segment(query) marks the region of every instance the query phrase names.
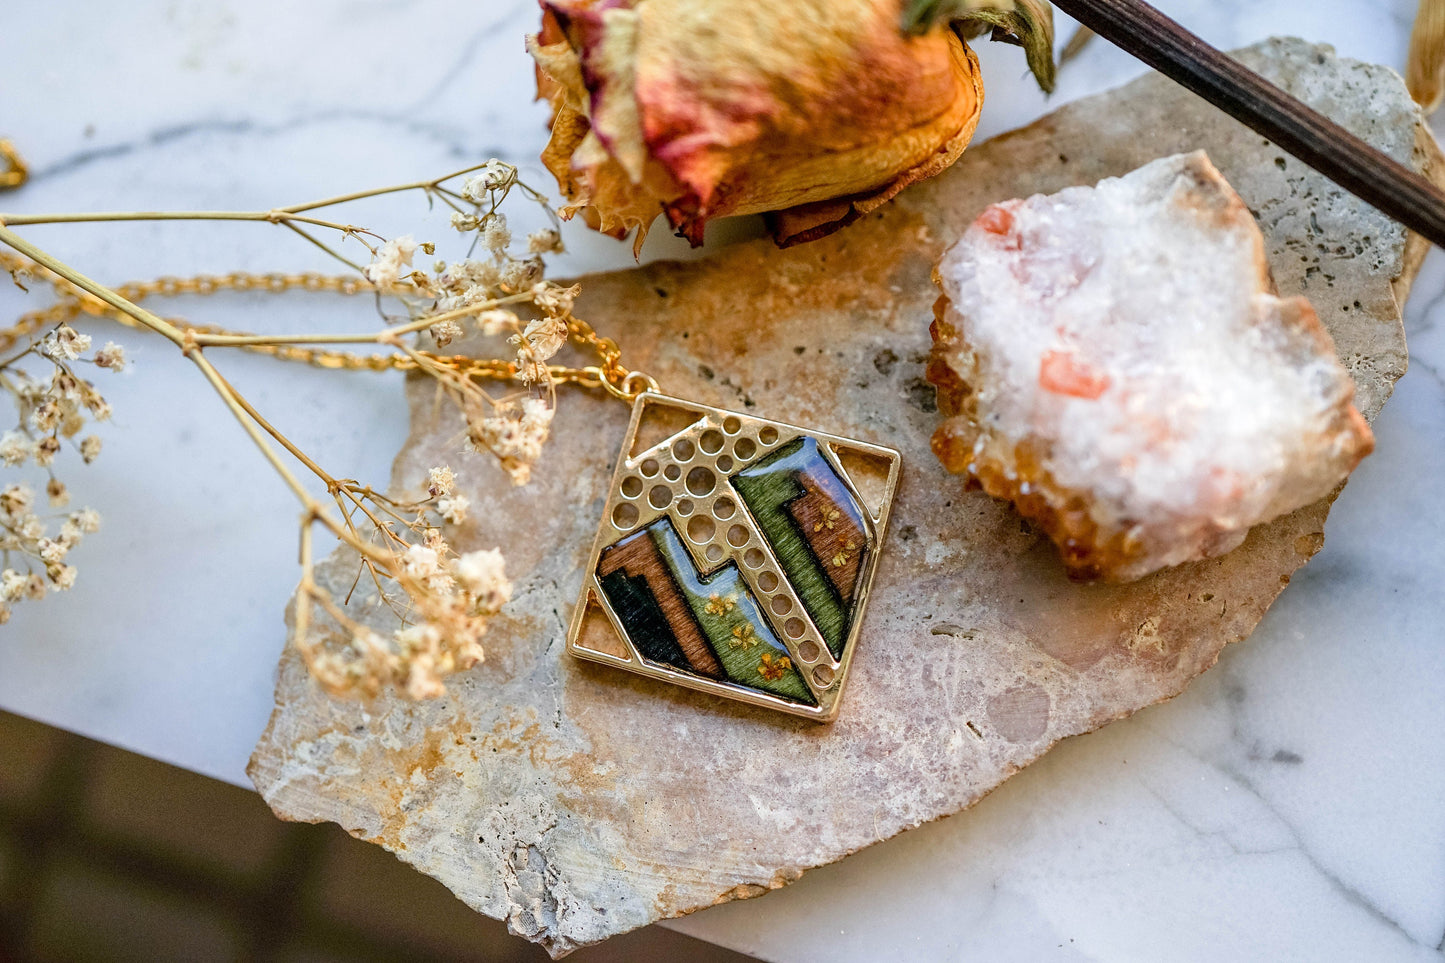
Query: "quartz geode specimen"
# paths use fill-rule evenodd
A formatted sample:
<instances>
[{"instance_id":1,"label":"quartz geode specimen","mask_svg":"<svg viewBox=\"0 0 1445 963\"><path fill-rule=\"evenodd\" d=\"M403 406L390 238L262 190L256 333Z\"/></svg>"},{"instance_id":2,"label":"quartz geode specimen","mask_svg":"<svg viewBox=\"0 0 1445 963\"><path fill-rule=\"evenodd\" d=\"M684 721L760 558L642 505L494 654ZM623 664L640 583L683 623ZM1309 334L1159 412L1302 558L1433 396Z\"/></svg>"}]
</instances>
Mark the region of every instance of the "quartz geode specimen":
<instances>
[{"instance_id":1,"label":"quartz geode specimen","mask_svg":"<svg viewBox=\"0 0 1445 963\"><path fill-rule=\"evenodd\" d=\"M1355 385L1335 354L1333 342L1305 297L1276 297L1260 231L1245 205L1201 151L1156 160L1122 177L989 206L942 257L935 274L944 294L937 304L930 372L946 420L933 435L933 449L946 467L1014 507L1054 539L1072 576L1127 581L1170 565L1219 555L1240 545L1250 528L1328 495L1373 447L1371 430L1353 404Z\"/></svg>"}]
</instances>

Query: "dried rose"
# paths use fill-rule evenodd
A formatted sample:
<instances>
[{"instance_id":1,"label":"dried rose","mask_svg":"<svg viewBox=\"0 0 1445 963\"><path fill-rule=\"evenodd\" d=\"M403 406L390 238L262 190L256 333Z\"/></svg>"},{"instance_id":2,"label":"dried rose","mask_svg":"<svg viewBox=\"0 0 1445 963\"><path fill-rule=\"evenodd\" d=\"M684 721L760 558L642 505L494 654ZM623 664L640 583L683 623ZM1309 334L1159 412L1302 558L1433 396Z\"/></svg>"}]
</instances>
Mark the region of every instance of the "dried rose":
<instances>
[{"instance_id":1,"label":"dried rose","mask_svg":"<svg viewBox=\"0 0 1445 963\"><path fill-rule=\"evenodd\" d=\"M709 219L727 215L767 212L775 238L782 246L830 233L883 203L907 185L942 171L960 155L974 131L983 95L977 61L954 27L910 23L921 35L903 31L901 0L558 0L542 0L543 28L527 45L537 64L538 92L553 105L552 137L542 157L569 201L564 217L581 212L591 226L620 239L636 228L635 253L659 213L696 246Z\"/></svg>"}]
</instances>

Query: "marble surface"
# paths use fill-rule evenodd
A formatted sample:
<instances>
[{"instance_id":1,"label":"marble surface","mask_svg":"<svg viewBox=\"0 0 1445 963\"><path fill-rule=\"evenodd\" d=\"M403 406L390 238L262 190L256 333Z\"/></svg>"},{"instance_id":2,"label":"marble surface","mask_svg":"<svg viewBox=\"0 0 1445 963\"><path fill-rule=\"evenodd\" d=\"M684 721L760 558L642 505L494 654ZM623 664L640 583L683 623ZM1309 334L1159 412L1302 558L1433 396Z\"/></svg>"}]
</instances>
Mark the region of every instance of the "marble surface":
<instances>
[{"instance_id":1,"label":"marble surface","mask_svg":"<svg viewBox=\"0 0 1445 963\"><path fill-rule=\"evenodd\" d=\"M1259 629L1177 700L1059 747L970 812L906 833L762 899L709 910L672 925L768 959L1247 959L1438 959L1445 939L1445 639L1441 638L1444 520L1435 485L1445 472L1445 257L1427 260L1406 314L1413 363L1376 425L1379 446L1334 506L1323 551L1298 575ZM264 207L441 172L493 154L519 162L539 185L543 110L529 101L530 70L516 37L533 23L532 4L344 0L298 4L138 0L132 4L11 2L6 7L8 68L0 78L1 125L30 158L36 179L22 192L0 196L0 209L19 211L162 207ZM0 706L244 785L243 764L268 714L284 605L294 581L294 504L189 367L135 334L120 334L139 361L109 392L118 413L101 461L68 477L78 499L104 511L108 527L76 554L82 579L70 596L22 609L0 635ZM238 356L227 370L306 447L337 473L383 481L407 428L399 380L305 371ZM318 254L271 227L99 226L30 228L26 235L105 280L230 269L327 268ZM1159 5L1219 46L1234 47L1280 32L1333 43L1348 56L1401 65L1413 3L1348 0L1244 6L1184 0ZM988 91L980 138L1022 124L1050 107L1027 83L1018 51L984 43L981 53ZM1143 69L1098 40L1064 71L1052 105L1118 84ZM265 329L264 299L177 303L175 314ZM572 230L569 271L624 266L625 247ZM413 201L396 200L359 209L351 218L390 232L426 229ZM301 297L289 302L321 324L356 318L357 306ZM644 257L684 255L675 240L655 231ZM7 288L0 309L11 317L28 302ZM757 229L746 223L718 233L714 245Z\"/></svg>"}]
</instances>

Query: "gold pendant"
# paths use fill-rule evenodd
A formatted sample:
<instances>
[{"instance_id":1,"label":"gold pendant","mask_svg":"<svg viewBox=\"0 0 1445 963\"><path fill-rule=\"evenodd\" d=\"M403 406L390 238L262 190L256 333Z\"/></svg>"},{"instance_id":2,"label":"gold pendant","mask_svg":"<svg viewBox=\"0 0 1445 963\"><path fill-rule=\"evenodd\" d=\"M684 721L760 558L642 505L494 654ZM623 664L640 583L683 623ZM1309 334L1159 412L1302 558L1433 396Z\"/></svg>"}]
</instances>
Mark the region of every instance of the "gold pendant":
<instances>
[{"instance_id":1,"label":"gold pendant","mask_svg":"<svg viewBox=\"0 0 1445 963\"><path fill-rule=\"evenodd\" d=\"M647 392L638 396L568 633L567 648L573 655L724 697L824 721L836 718L876 568L899 475L901 456L892 449Z\"/></svg>"}]
</instances>

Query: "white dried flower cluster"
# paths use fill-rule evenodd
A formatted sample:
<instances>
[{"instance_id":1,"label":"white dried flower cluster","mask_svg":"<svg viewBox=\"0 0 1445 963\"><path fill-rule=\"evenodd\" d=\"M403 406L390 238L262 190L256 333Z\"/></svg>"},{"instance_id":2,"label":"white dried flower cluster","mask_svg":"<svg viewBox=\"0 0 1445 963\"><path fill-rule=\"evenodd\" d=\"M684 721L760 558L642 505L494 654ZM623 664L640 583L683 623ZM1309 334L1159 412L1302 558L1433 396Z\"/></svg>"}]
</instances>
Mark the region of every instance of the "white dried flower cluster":
<instances>
[{"instance_id":1,"label":"white dried flower cluster","mask_svg":"<svg viewBox=\"0 0 1445 963\"><path fill-rule=\"evenodd\" d=\"M124 348L114 342L107 342L104 347L96 352L93 359L95 364L99 367L119 371L125 369L126 359Z\"/></svg>"},{"instance_id":2,"label":"white dried flower cluster","mask_svg":"<svg viewBox=\"0 0 1445 963\"><path fill-rule=\"evenodd\" d=\"M419 244L410 234L387 241L377 249L362 274L378 289L410 302L415 316L426 313L444 313L527 290L542 277L544 267L540 255L562 250L560 233L554 228L540 230L528 236L528 257L513 257L510 251L513 236L506 217L497 208L519 183L516 168L493 159L464 181L459 199L475 205L473 210L454 209L449 218L451 228L463 233L477 233L477 241L491 257L479 260L468 258L454 264L438 263L433 274L411 269L418 248L430 254L435 250L431 243ZM437 325L432 332L442 343L459 336L452 327ZM523 191L555 219L555 214L537 192L523 186Z\"/></svg>"},{"instance_id":3,"label":"white dried flower cluster","mask_svg":"<svg viewBox=\"0 0 1445 963\"><path fill-rule=\"evenodd\" d=\"M545 383L550 379L547 363L568 341L568 326L564 320L550 316L530 321L521 333L510 338L510 342L519 345L518 362L522 379L526 383Z\"/></svg>"},{"instance_id":4,"label":"white dried flower cluster","mask_svg":"<svg viewBox=\"0 0 1445 963\"><path fill-rule=\"evenodd\" d=\"M507 331L521 331L521 322L515 314L509 311L501 309L491 309L478 314L476 318L478 326L484 335L490 337L495 337Z\"/></svg>"},{"instance_id":5,"label":"white dried flower cluster","mask_svg":"<svg viewBox=\"0 0 1445 963\"><path fill-rule=\"evenodd\" d=\"M460 323L454 319L448 319L431 326L429 330L437 347L446 347L455 339L463 337L465 333Z\"/></svg>"},{"instance_id":6,"label":"white dried flower cluster","mask_svg":"<svg viewBox=\"0 0 1445 963\"><path fill-rule=\"evenodd\" d=\"M488 161L477 173L467 178L463 185L462 192L463 196L477 204L499 201L495 194L504 193L517 183L517 168L494 158Z\"/></svg>"},{"instance_id":7,"label":"white dried flower cluster","mask_svg":"<svg viewBox=\"0 0 1445 963\"><path fill-rule=\"evenodd\" d=\"M86 507L65 517L57 532L51 532L36 510L36 494L29 486L17 483L0 490L0 549L9 561L17 555L25 559L25 572L9 566L0 571L0 625L9 620L13 605L23 600L41 600L50 592L67 590L75 583L77 569L66 561L69 552L81 543L83 536L99 530L101 520L98 513Z\"/></svg>"},{"instance_id":8,"label":"white dried flower cluster","mask_svg":"<svg viewBox=\"0 0 1445 963\"><path fill-rule=\"evenodd\" d=\"M17 467L33 461L36 466L50 470L63 446L63 440L72 440L85 428L87 420L106 421L113 415L110 404L91 383L77 376L71 363L83 360L92 340L67 325L61 325L44 337L36 347L36 352L51 362L52 368L48 382L37 378L16 363L0 373L0 384L10 392L18 410L18 425L0 435L0 460L6 467ZM99 366L117 372L125 366L124 349L109 342L92 360ZM94 461L102 449L99 437L90 435L74 443L86 463Z\"/></svg>"},{"instance_id":9,"label":"white dried flower cluster","mask_svg":"<svg viewBox=\"0 0 1445 963\"><path fill-rule=\"evenodd\" d=\"M91 363L117 373L126 367L126 350L112 341L90 356L92 338L63 323L0 369L0 387L8 391L16 409L16 425L0 435L0 462L10 469L31 466L45 470L45 499L51 509L64 509L71 498L63 480L55 476L55 460L68 443L88 465L100 455L101 443L99 435L80 435L90 421L106 421L111 415L110 402L74 371L78 363ZM14 480L0 489L0 550L4 556L4 568L0 572L0 623L7 622L17 601L42 599L48 594L74 586L77 572L67 557L85 536L100 529L100 513L88 508L62 516L42 516L38 511L38 496L29 484ZM47 378L23 367L23 361L38 359L49 368ZM59 520L58 532L50 526Z\"/></svg>"},{"instance_id":10,"label":"white dried flower cluster","mask_svg":"<svg viewBox=\"0 0 1445 963\"><path fill-rule=\"evenodd\" d=\"M97 435L89 435L82 439L79 445L79 451L85 463L88 464L94 462L100 453L102 445L102 440Z\"/></svg>"},{"instance_id":11,"label":"white dried flower cluster","mask_svg":"<svg viewBox=\"0 0 1445 963\"><path fill-rule=\"evenodd\" d=\"M511 597L512 585L506 577L503 556L495 549L453 555L444 547L435 571L426 577L429 592L417 606L418 622L393 633L394 650L389 660L392 679L413 699L437 698L445 693L444 677L459 671L466 671L482 661L484 654L480 643L489 621Z\"/></svg>"},{"instance_id":12,"label":"white dried flower cluster","mask_svg":"<svg viewBox=\"0 0 1445 963\"><path fill-rule=\"evenodd\" d=\"M388 592L380 600L401 618L402 626L388 633L345 619L321 642L298 636L297 643L312 673L333 694L373 696L390 687L418 700L443 695L447 675L473 667L484 658L481 643L489 619L509 600L513 587L507 578L502 554L496 549L460 553L449 544L443 523L458 524L465 519L469 500L457 490L459 478L449 465L430 468L424 482L425 496L415 503L385 502L394 509L415 510L415 518L399 532L388 526L386 543L393 546L389 560L376 568L405 593L404 606Z\"/></svg>"},{"instance_id":13,"label":"white dried flower cluster","mask_svg":"<svg viewBox=\"0 0 1445 963\"><path fill-rule=\"evenodd\" d=\"M429 471L427 493L434 498L450 494L456 485L456 477L450 466L432 467Z\"/></svg>"},{"instance_id":14,"label":"white dried flower cluster","mask_svg":"<svg viewBox=\"0 0 1445 963\"><path fill-rule=\"evenodd\" d=\"M476 205L473 210L454 210L449 220L454 230L475 234L476 256L435 263L430 271L418 270L402 275L419 246L408 236L384 244L366 274L375 283L389 282L388 293L406 302L416 322L439 316L425 329L435 347L466 351L466 336L507 337L516 350L515 361L522 382L551 389L549 364L571 339L573 307L579 288L546 281L544 255L562 251L561 235L554 225L526 235L526 252L512 253L514 234L506 216L497 207L516 188L550 212L543 197L518 182L516 168L493 160L464 181L460 200ZM478 386L433 369L464 413L472 446L494 452L514 481L524 483L548 433L553 409L546 399L492 401ZM434 491L435 510L453 525L465 520L470 506L465 498ZM530 302L532 318L510 308L521 295Z\"/></svg>"},{"instance_id":15,"label":"white dried flower cluster","mask_svg":"<svg viewBox=\"0 0 1445 963\"><path fill-rule=\"evenodd\" d=\"M68 325L61 325L55 330L46 335L42 341L39 349L42 355L54 361L60 362L77 360L90 349L91 339L88 335L80 334Z\"/></svg>"},{"instance_id":16,"label":"white dried flower cluster","mask_svg":"<svg viewBox=\"0 0 1445 963\"><path fill-rule=\"evenodd\" d=\"M462 524L467 519L470 506L469 500L461 494L454 494L438 499L436 507L438 512L445 521L455 525Z\"/></svg>"},{"instance_id":17,"label":"white dried flower cluster","mask_svg":"<svg viewBox=\"0 0 1445 963\"><path fill-rule=\"evenodd\" d=\"M576 297L580 292L580 285L565 287L552 282L539 282L532 287L533 303L550 318L565 319L571 315Z\"/></svg>"},{"instance_id":18,"label":"white dried flower cluster","mask_svg":"<svg viewBox=\"0 0 1445 963\"><path fill-rule=\"evenodd\" d=\"M112 407L90 382L76 375L76 364L86 362L116 372L126 366L125 349L111 341L88 357L93 339L62 323L0 369L0 386L8 391L16 408L16 426L0 434L0 463L9 468L36 467L45 471L44 497L51 509L67 507L71 496L64 482L54 474L57 457L68 443L88 464L101 454L102 440L95 434L80 436L89 422L109 420ZM15 481L0 488L0 553L4 553L4 569L0 571L0 624L9 620L13 605L22 600L39 600L49 593L70 589L78 573L67 557L85 535L99 530L100 515L88 507L61 517L58 530L52 530L37 509L37 495L30 485ZM39 376L22 365L26 360L48 362L48 377Z\"/></svg>"},{"instance_id":19,"label":"white dried flower cluster","mask_svg":"<svg viewBox=\"0 0 1445 963\"><path fill-rule=\"evenodd\" d=\"M480 228L481 240L485 247L494 254L505 255L510 248L512 236L505 214L496 214L483 218Z\"/></svg>"},{"instance_id":20,"label":"white dried flower cluster","mask_svg":"<svg viewBox=\"0 0 1445 963\"><path fill-rule=\"evenodd\" d=\"M455 474L449 466L431 468L428 476L427 495L434 500L434 508L444 521L456 525L462 524L468 517L470 502L465 496L455 491L456 479Z\"/></svg>"},{"instance_id":21,"label":"white dried flower cluster","mask_svg":"<svg viewBox=\"0 0 1445 963\"><path fill-rule=\"evenodd\" d=\"M0 438L0 458L7 467L22 464L35 454L35 444L27 435L17 430L8 430Z\"/></svg>"},{"instance_id":22,"label":"white dried flower cluster","mask_svg":"<svg viewBox=\"0 0 1445 963\"><path fill-rule=\"evenodd\" d=\"M404 235L385 242L376 253L372 261L363 270L363 274L374 286L383 291L389 291L396 287L401 279L409 276L410 272L403 273L403 268L411 267L418 244L411 235Z\"/></svg>"},{"instance_id":23,"label":"white dried flower cluster","mask_svg":"<svg viewBox=\"0 0 1445 963\"><path fill-rule=\"evenodd\" d=\"M564 250L560 232L551 228L545 228L528 235L528 246L529 252L535 254L560 253Z\"/></svg>"},{"instance_id":24,"label":"white dried flower cluster","mask_svg":"<svg viewBox=\"0 0 1445 963\"><path fill-rule=\"evenodd\" d=\"M422 532L423 542L412 544L397 556L398 581L406 588L410 603L409 624L390 632L389 637L366 626L354 625L346 639L303 648L314 676L332 693L374 696L386 688L398 688L414 699L437 698L445 693L445 677L481 663L484 654L481 642L489 621L511 597L512 589L500 551L493 549L456 554L436 529L430 527Z\"/></svg>"},{"instance_id":25,"label":"white dried flower cluster","mask_svg":"<svg viewBox=\"0 0 1445 963\"><path fill-rule=\"evenodd\" d=\"M572 309L579 289L546 282L544 256L563 250L556 217L540 194L518 181L516 168L493 160L466 179L460 194L442 191L453 230L473 235L467 258L436 261L429 270L413 268L418 250L432 255L434 248L407 235L382 243L363 273L381 292L404 303L412 320L406 327L438 348L465 355L469 337L508 338L516 353L515 369L532 390L529 396L494 400L476 381L466 365L444 357L418 358L418 369L434 378L463 414L471 447L493 453L515 484L525 483L549 433L553 414L550 360L568 344L573 328ZM331 690L370 693L384 686L398 686L417 698L440 693L442 676L479 660L482 617L500 605L510 591L497 553L458 555L445 545L440 528L466 524L473 506L456 488L456 475L444 465L428 473L425 498L409 506L418 513L405 536L392 531L395 502L379 513L393 520L371 522L386 531L373 543L400 547L389 564L368 560L382 602L398 614L406 627L391 634L345 622L334 607L326 610L342 630L345 645L302 646L313 672ZM525 236L525 251L513 252L514 231L499 207L514 189L545 209L553 225ZM405 591L405 607L381 586L388 572Z\"/></svg>"},{"instance_id":26,"label":"white dried flower cluster","mask_svg":"<svg viewBox=\"0 0 1445 963\"><path fill-rule=\"evenodd\" d=\"M437 262L431 275L413 274L412 281L417 294L432 299L431 303L414 307L421 314L448 314L472 308L478 309L470 320L483 335L494 336L504 331L518 331L521 323L515 314L498 308L485 306L494 301L531 290L542 278L546 267L539 255L516 258L509 253L510 235L505 216L499 213L483 214L470 229L478 231L491 256L486 258L467 258L451 262ZM439 348L465 334L465 326L452 318L432 325L430 332Z\"/></svg>"},{"instance_id":27,"label":"white dried flower cluster","mask_svg":"<svg viewBox=\"0 0 1445 963\"><path fill-rule=\"evenodd\" d=\"M472 417L468 419L468 439L474 448L492 451L515 484L520 485L529 481L533 464L539 456L549 433L554 410L544 399L527 397L520 400L506 399L496 402L486 417Z\"/></svg>"}]
</instances>

